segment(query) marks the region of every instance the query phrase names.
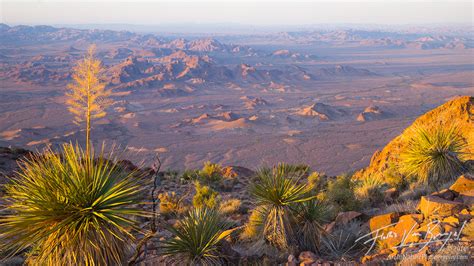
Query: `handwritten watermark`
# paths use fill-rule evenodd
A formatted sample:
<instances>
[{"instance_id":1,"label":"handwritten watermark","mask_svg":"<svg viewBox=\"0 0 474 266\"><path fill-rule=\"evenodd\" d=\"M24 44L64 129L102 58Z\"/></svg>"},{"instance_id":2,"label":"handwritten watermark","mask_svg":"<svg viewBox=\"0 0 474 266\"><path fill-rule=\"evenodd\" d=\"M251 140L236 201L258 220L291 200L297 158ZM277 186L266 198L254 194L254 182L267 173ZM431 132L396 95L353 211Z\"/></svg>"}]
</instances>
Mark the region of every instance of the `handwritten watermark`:
<instances>
[{"instance_id":1,"label":"handwritten watermark","mask_svg":"<svg viewBox=\"0 0 474 266\"><path fill-rule=\"evenodd\" d=\"M362 243L366 245L371 244L365 255L368 255L376 246L377 242L393 239L395 244L392 248L414 247L418 246L420 250L434 243L442 243L441 247L437 250L443 249L447 243L460 242L461 234L466 224L466 221L462 223L461 227L457 230L453 230L449 232L442 232L442 223L438 220L434 220L424 226L427 227L422 230L414 231L419 228L417 223L414 223L408 230L406 229L401 233L389 229L395 227L398 223L393 223L380 228L358 238L355 242L365 241ZM417 238L416 242L409 241Z\"/></svg>"}]
</instances>

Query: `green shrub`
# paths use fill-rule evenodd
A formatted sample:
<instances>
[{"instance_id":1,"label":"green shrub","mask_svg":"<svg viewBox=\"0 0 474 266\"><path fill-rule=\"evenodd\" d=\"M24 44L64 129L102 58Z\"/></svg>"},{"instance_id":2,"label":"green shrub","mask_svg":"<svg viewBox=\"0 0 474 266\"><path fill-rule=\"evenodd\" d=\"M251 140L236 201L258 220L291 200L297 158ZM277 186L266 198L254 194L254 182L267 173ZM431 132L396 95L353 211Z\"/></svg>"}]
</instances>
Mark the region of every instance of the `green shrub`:
<instances>
[{"instance_id":1,"label":"green shrub","mask_svg":"<svg viewBox=\"0 0 474 266\"><path fill-rule=\"evenodd\" d=\"M93 159L79 147L67 143L60 154L49 150L24 161L17 176L13 178L11 183L6 185L6 194L4 198L7 207L0 218L0 246L2 251L9 251L11 255L26 249L30 249L28 261L33 264L42 265L92 265L123 264L130 249L130 243L134 238L130 231L138 227L132 217L143 214L136 206L141 200L143 188L138 182L137 173L127 173L115 165L115 157L108 161L102 151L97 159Z\"/></svg>"},{"instance_id":2,"label":"green shrub","mask_svg":"<svg viewBox=\"0 0 474 266\"><path fill-rule=\"evenodd\" d=\"M181 179L191 181L198 180L199 178L199 171L197 170L185 170L181 176Z\"/></svg>"},{"instance_id":3,"label":"green shrub","mask_svg":"<svg viewBox=\"0 0 474 266\"><path fill-rule=\"evenodd\" d=\"M408 143L400 155L400 171L407 176L415 177L421 182L427 184L436 188L437 186L452 180L467 169L462 159L463 151L467 145L465 141L459 133L459 129L455 126L437 125L430 127L415 127L408 136Z\"/></svg>"},{"instance_id":4,"label":"green shrub","mask_svg":"<svg viewBox=\"0 0 474 266\"><path fill-rule=\"evenodd\" d=\"M220 198L219 193L214 190L210 187L209 186L201 185L199 181L195 181L195 188L196 192L194 197L193 198L193 206L197 208L202 207L215 208L218 206L220 202Z\"/></svg>"},{"instance_id":5,"label":"green shrub","mask_svg":"<svg viewBox=\"0 0 474 266\"><path fill-rule=\"evenodd\" d=\"M221 165L212 163L210 161L206 161L208 162L205 162L203 167L199 172L199 176L202 181L209 182L216 182L221 180L223 176L222 169Z\"/></svg>"},{"instance_id":6,"label":"green shrub","mask_svg":"<svg viewBox=\"0 0 474 266\"><path fill-rule=\"evenodd\" d=\"M299 181L303 178L307 171L302 171L300 167L286 164L280 164L272 169L264 168L257 172L255 182L252 186L250 192L259 208L257 212L262 212L263 222L263 227L256 227L264 230L259 235L263 236L270 244L280 249L286 250L298 244L295 233L295 216L292 208L295 204L312 199L308 196L310 189L306 184Z\"/></svg>"},{"instance_id":7,"label":"green shrub","mask_svg":"<svg viewBox=\"0 0 474 266\"><path fill-rule=\"evenodd\" d=\"M321 194L321 198L327 202L334 205L336 211L345 211L356 210L360 207L360 202L356 198L354 192L354 184L351 179L351 176L347 175L342 175L328 181L327 190Z\"/></svg>"},{"instance_id":8,"label":"green shrub","mask_svg":"<svg viewBox=\"0 0 474 266\"><path fill-rule=\"evenodd\" d=\"M183 219L179 221L176 227L169 227L169 230L173 233L174 237L163 242L161 246L161 253L167 257L170 264L181 265L222 265L225 261L225 255L222 248L223 241L231 234L232 230L228 230L231 225L223 220L220 216L219 212L215 209L201 208L197 208L190 211Z\"/></svg>"}]
</instances>

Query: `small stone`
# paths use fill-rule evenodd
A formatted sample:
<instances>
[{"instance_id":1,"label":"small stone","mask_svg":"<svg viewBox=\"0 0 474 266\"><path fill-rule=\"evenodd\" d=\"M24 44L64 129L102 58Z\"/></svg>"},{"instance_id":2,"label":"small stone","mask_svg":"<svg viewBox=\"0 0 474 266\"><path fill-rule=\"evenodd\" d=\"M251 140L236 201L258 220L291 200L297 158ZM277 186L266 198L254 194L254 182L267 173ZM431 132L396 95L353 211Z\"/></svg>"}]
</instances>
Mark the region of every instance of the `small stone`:
<instances>
[{"instance_id":1,"label":"small stone","mask_svg":"<svg viewBox=\"0 0 474 266\"><path fill-rule=\"evenodd\" d=\"M442 219L443 223L446 223L454 227L457 227L459 224L459 219L453 216L449 216L449 217Z\"/></svg>"},{"instance_id":2,"label":"small stone","mask_svg":"<svg viewBox=\"0 0 474 266\"><path fill-rule=\"evenodd\" d=\"M442 198L446 200L448 200L452 201L455 197L456 196L454 192L448 189L447 189L440 190L442 191L432 193L431 195L436 196Z\"/></svg>"},{"instance_id":3,"label":"small stone","mask_svg":"<svg viewBox=\"0 0 474 266\"><path fill-rule=\"evenodd\" d=\"M300 265L310 265L318 260L318 257L313 252L309 251L304 251L299 254L299 257Z\"/></svg>"},{"instance_id":4,"label":"small stone","mask_svg":"<svg viewBox=\"0 0 474 266\"><path fill-rule=\"evenodd\" d=\"M462 222L469 220L473 217L472 216L468 210L467 209L463 209L458 215L459 221Z\"/></svg>"}]
</instances>

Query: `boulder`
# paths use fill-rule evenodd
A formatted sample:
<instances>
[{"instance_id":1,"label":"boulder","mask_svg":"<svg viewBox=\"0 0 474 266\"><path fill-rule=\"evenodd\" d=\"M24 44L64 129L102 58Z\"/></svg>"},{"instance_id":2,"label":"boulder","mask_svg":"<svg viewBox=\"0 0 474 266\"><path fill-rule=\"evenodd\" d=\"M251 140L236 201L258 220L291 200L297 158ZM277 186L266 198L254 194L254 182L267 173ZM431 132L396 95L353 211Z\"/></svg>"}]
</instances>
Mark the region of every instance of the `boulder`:
<instances>
[{"instance_id":1,"label":"boulder","mask_svg":"<svg viewBox=\"0 0 474 266\"><path fill-rule=\"evenodd\" d=\"M408 214L399 217L397 224L393 226L386 229L392 233L388 234L387 233L387 237L379 240L381 245L388 248L393 248L401 243L405 244L413 242L417 242L419 239L419 234L416 233L416 231L419 227L420 221L420 215L414 214Z\"/></svg>"},{"instance_id":2,"label":"boulder","mask_svg":"<svg viewBox=\"0 0 474 266\"><path fill-rule=\"evenodd\" d=\"M456 181L449 189L459 194L464 194L462 193L470 191L474 190L474 177L469 175L461 175Z\"/></svg>"},{"instance_id":3,"label":"boulder","mask_svg":"<svg viewBox=\"0 0 474 266\"><path fill-rule=\"evenodd\" d=\"M435 216L445 217L450 216L461 211L464 207L463 203L448 200L435 196L431 195L429 196L422 196L418 208L424 216L425 218L430 217L437 217Z\"/></svg>"},{"instance_id":4,"label":"boulder","mask_svg":"<svg viewBox=\"0 0 474 266\"><path fill-rule=\"evenodd\" d=\"M389 213L372 217L369 221L369 225L371 232L377 231L378 230L382 228L387 228L398 220L399 214L394 212L390 212L392 213Z\"/></svg>"}]
</instances>

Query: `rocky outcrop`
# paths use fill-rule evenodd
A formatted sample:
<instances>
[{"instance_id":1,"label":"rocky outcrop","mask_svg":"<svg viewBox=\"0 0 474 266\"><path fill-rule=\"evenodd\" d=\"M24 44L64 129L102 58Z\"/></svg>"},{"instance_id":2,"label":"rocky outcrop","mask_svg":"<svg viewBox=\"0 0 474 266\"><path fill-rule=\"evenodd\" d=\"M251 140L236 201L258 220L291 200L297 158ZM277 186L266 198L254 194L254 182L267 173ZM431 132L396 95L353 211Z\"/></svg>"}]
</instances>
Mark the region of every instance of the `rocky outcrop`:
<instances>
[{"instance_id":1,"label":"rocky outcrop","mask_svg":"<svg viewBox=\"0 0 474 266\"><path fill-rule=\"evenodd\" d=\"M368 121L377 120L386 117L386 114L377 106L369 106L362 112L357 116L357 121L363 122Z\"/></svg>"},{"instance_id":2,"label":"rocky outcrop","mask_svg":"<svg viewBox=\"0 0 474 266\"><path fill-rule=\"evenodd\" d=\"M450 188L421 198L418 209L421 213L391 213L375 216L370 219L369 223L373 238L382 249L362 258L361 263L374 263L389 259L394 259L398 255L403 255L400 264L405 265L416 263L410 259L422 259L422 263L429 263L437 253L442 251L448 245L455 245L459 249L465 247L468 253L474 239L474 210L472 205L467 205L463 195L472 195L474 191L474 178L470 176L461 176Z\"/></svg>"},{"instance_id":3,"label":"rocky outcrop","mask_svg":"<svg viewBox=\"0 0 474 266\"><path fill-rule=\"evenodd\" d=\"M303 116L315 117L319 119L321 121L333 120L342 116L344 113L343 111L335 107L322 103L315 103L296 112L296 114Z\"/></svg>"},{"instance_id":4,"label":"rocky outcrop","mask_svg":"<svg viewBox=\"0 0 474 266\"><path fill-rule=\"evenodd\" d=\"M430 111L416 119L413 124L409 127L401 134L395 138L380 151L375 152L368 167L355 173L354 178L360 178L364 176L371 176L380 175L384 176L390 165L396 164L401 150L406 147L407 141L405 136L411 131L414 126L418 126L438 124L446 124L453 123L457 125L461 131L460 133L467 143L467 147L465 159L468 160L474 160L474 97L466 96L462 96L454 99Z\"/></svg>"}]
</instances>

